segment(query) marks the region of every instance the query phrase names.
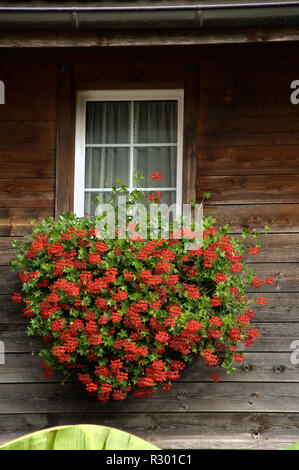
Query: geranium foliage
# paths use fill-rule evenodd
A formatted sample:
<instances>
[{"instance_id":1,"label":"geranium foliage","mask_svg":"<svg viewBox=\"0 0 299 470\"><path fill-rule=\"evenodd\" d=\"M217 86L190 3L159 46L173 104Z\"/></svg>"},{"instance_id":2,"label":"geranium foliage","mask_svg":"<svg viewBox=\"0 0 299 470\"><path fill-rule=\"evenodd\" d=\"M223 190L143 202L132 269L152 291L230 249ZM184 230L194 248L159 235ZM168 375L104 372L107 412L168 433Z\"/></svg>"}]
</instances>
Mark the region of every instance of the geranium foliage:
<instances>
[{"instance_id":1,"label":"geranium foliage","mask_svg":"<svg viewBox=\"0 0 299 470\"><path fill-rule=\"evenodd\" d=\"M202 246L189 250L185 246L190 240L190 230L187 237L147 239L134 236L102 240L97 235L97 223L103 215L96 218L87 216L80 218L71 213L65 213L57 220L49 218L34 226L31 235L13 245L19 251L11 264L13 270L18 272L22 285L22 293L15 293L11 300L23 304L24 314L28 319L27 334L42 337L45 343L39 353L46 376L50 378L54 370L62 371L65 376L75 375L88 392L102 402L125 399L130 391L136 397L151 396L160 385L167 392L174 381L180 378L182 370L198 356L210 367L221 366L231 372L244 357L236 348L240 342L251 345L260 332L249 324L255 313L246 295L248 285L259 287L262 281L247 267L244 258L247 249L242 241L230 235L230 228L226 226L215 228L216 222L212 217L204 217ZM252 256L257 256L261 244L256 243L248 249ZM135 202L139 197L136 190L128 198L128 204ZM132 216L128 216L128 228L137 230L132 221ZM257 297L254 302L264 305L266 301L264 297ZM218 375L211 373L212 380L219 381ZM263 281L271 284L274 280L269 278Z\"/></svg>"}]
</instances>

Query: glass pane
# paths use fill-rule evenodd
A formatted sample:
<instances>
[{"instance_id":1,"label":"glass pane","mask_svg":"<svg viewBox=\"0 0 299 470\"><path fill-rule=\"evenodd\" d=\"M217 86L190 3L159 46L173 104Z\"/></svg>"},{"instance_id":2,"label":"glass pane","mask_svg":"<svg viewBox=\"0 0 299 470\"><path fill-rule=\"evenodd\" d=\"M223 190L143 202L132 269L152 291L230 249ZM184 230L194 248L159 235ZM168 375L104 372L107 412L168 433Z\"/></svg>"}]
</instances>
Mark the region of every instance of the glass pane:
<instances>
[{"instance_id":1,"label":"glass pane","mask_svg":"<svg viewBox=\"0 0 299 470\"><path fill-rule=\"evenodd\" d=\"M129 102L88 102L86 108L86 144L107 144L120 143L129 144Z\"/></svg>"},{"instance_id":2,"label":"glass pane","mask_svg":"<svg viewBox=\"0 0 299 470\"><path fill-rule=\"evenodd\" d=\"M159 192L160 194L160 204L165 204L169 206L170 207L171 205L176 203L176 191L163 191ZM153 191L145 191L145 194L149 202L151 202L152 197L155 196L155 192Z\"/></svg>"},{"instance_id":3,"label":"glass pane","mask_svg":"<svg viewBox=\"0 0 299 470\"><path fill-rule=\"evenodd\" d=\"M145 178L140 182L140 186L147 188L148 187L176 187L176 175L177 147L139 147L134 149L134 171L137 171L143 174ZM152 173L158 173L162 175L161 179L152 179Z\"/></svg>"},{"instance_id":4,"label":"glass pane","mask_svg":"<svg viewBox=\"0 0 299 470\"><path fill-rule=\"evenodd\" d=\"M167 221L168 214L169 214L169 219L170 221L174 220L179 208L176 207L176 191L162 191L157 193L161 196L160 197L159 204L161 205L162 204L166 206L166 211L165 216ZM157 205L153 203L153 197L158 196L156 195L158 194L153 191L146 191L145 194L147 201L146 205L148 210L149 215L150 213L150 204L154 204L152 205L155 206Z\"/></svg>"},{"instance_id":5,"label":"glass pane","mask_svg":"<svg viewBox=\"0 0 299 470\"><path fill-rule=\"evenodd\" d=\"M134 142L139 143L177 143L177 101L136 101L134 104L134 119L135 123L134 136Z\"/></svg>"},{"instance_id":6,"label":"glass pane","mask_svg":"<svg viewBox=\"0 0 299 470\"><path fill-rule=\"evenodd\" d=\"M85 213L87 213L94 216L96 213L97 206L102 203L104 204L109 203L113 200L117 203L119 197L123 198L122 199L121 202L124 203L124 199L123 201L124 196L127 197L127 193L118 193L116 194L109 191L86 191L85 194ZM97 197L99 197L99 201L95 201Z\"/></svg>"},{"instance_id":7,"label":"glass pane","mask_svg":"<svg viewBox=\"0 0 299 470\"><path fill-rule=\"evenodd\" d=\"M111 187L115 186L116 178L121 180L121 184L128 185L129 177L129 152L128 148L112 148L86 148L85 184L85 188L98 188Z\"/></svg>"},{"instance_id":8,"label":"glass pane","mask_svg":"<svg viewBox=\"0 0 299 470\"><path fill-rule=\"evenodd\" d=\"M95 192L85 192L85 213L89 213L91 215L95 215L96 213L96 209L99 203L99 202L95 202L96 197L100 197L100 202L104 203L109 203L111 199L112 199L116 196L113 193L109 192L93 191Z\"/></svg>"}]
</instances>

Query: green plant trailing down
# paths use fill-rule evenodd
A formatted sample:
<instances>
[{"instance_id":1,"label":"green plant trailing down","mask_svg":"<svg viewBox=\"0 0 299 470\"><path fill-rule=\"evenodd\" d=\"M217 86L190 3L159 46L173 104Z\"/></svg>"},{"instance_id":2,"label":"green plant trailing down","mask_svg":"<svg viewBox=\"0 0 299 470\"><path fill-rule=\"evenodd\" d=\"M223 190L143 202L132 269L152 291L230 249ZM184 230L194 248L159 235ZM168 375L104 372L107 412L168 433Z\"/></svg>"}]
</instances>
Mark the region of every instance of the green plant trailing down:
<instances>
[{"instance_id":1,"label":"green plant trailing down","mask_svg":"<svg viewBox=\"0 0 299 470\"><path fill-rule=\"evenodd\" d=\"M120 430L103 426L93 425L75 425L73 426L63 426L50 428L32 433L11 441L0 446L0 450L158 450L158 447L136 436Z\"/></svg>"},{"instance_id":2,"label":"green plant trailing down","mask_svg":"<svg viewBox=\"0 0 299 470\"><path fill-rule=\"evenodd\" d=\"M24 305L24 314L29 320L26 333L44 338L44 347L39 351L46 377L50 377L54 370L62 371L66 378L75 373L87 392L102 401L125 399L130 391L137 397L150 396L161 386L164 391L168 391L173 381L179 379L182 370L198 356L212 369L219 365L231 372L236 362L243 361L243 354L237 352L236 347L242 342L249 346L259 334L258 330L249 326L255 312L245 294L248 285L259 287L262 282L273 284L273 278L261 280L245 265L244 256L247 249L244 242L229 235L230 226L215 227L216 221L211 217L204 217L202 246L189 250L185 246L194 236L194 225L182 232L182 238L176 239L171 232L169 238L141 239L131 213L127 218L129 238L99 239L96 229L98 222L103 222L105 215L80 218L71 213L65 213L57 221L49 218L34 226L32 234L22 242L13 242L18 253L11 263L13 271L18 271L22 284L22 295L16 292L11 300ZM142 197L141 191L135 190L127 198L128 209ZM261 245L255 240L260 234L253 234L254 246L248 247L250 255L257 256ZM264 306L266 301L264 297L256 297L253 302ZM219 381L218 374L210 374L213 381ZM151 200L155 203L161 198L157 193ZM122 186L114 193L125 192L126 188ZM244 230L242 234L244 241L249 234Z\"/></svg>"}]
</instances>

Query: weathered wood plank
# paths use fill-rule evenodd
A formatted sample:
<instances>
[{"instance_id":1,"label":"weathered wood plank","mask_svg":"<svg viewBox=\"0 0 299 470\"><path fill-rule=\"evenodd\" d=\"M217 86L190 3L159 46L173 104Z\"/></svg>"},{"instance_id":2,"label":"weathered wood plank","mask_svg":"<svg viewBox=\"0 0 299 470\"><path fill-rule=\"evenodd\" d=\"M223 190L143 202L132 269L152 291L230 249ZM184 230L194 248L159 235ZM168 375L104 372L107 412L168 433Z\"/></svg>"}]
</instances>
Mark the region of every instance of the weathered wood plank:
<instances>
[{"instance_id":1,"label":"weathered wood plank","mask_svg":"<svg viewBox=\"0 0 299 470\"><path fill-rule=\"evenodd\" d=\"M273 262L277 263L284 262L290 262L294 263L299 261L299 234L295 233L281 234L269 234L267 236L263 235L257 240L263 244L258 257L252 255L246 254L245 257L248 264L255 262L259 263L268 262ZM15 253L11 246L13 239L22 239L19 237L0 237L0 265L6 265L14 257ZM246 246L250 246L254 243L252 239L246 241ZM240 235L234 235L235 237L240 239Z\"/></svg>"},{"instance_id":2,"label":"weathered wood plank","mask_svg":"<svg viewBox=\"0 0 299 470\"><path fill-rule=\"evenodd\" d=\"M267 292L266 294L262 293L261 295L266 295L267 304L263 307L257 305L253 306L256 311L255 322L297 322L299 317L299 293L271 293ZM11 295L0 295L0 323L26 323L26 319L23 315L21 306L12 303L11 299ZM247 296L251 301L256 297L256 293L248 293Z\"/></svg>"},{"instance_id":3,"label":"weathered wood plank","mask_svg":"<svg viewBox=\"0 0 299 470\"><path fill-rule=\"evenodd\" d=\"M278 145L280 146L265 145L257 146L252 142L246 147L235 147L230 145L226 147L205 147L200 145L197 164L199 176L212 175L218 175L222 176L229 175L267 175L274 174L281 175L286 174L291 175L299 172L299 158L298 160L299 147L295 145Z\"/></svg>"},{"instance_id":4,"label":"weathered wood plank","mask_svg":"<svg viewBox=\"0 0 299 470\"><path fill-rule=\"evenodd\" d=\"M221 382L299 382L298 365L292 364L291 359L292 350L287 353L276 352L264 353L246 352L244 363L235 363L236 370L231 374L227 374L226 371L218 367L213 368L213 372L218 374ZM29 353L6 353L4 357L5 363L0 365L0 383L12 383L61 382L63 377L61 373L55 372L50 379L46 379L40 364L41 358L33 356ZM189 366L183 371L180 382L200 381L201 382L211 382L210 378L211 368L204 365L202 358L198 358L193 364ZM75 375L67 381L72 382L76 381Z\"/></svg>"},{"instance_id":5,"label":"weathered wood plank","mask_svg":"<svg viewBox=\"0 0 299 470\"><path fill-rule=\"evenodd\" d=\"M17 274L10 271L10 266L1 266L0 269L0 294L5 294L12 295L13 292L19 287L20 283L18 279Z\"/></svg>"},{"instance_id":6,"label":"weathered wood plank","mask_svg":"<svg viewBox=\"0 0 299 470\"><path fill-rule=\"evenodd\" d=\"M267 304L263 307L257 305L253 306L256 312L255 321L257 323L262 322L297 322L299 317L299 293L277 293L279 292L271 293L268 292L260 294L266 296ZM11 295L0 295L0 323L21 323L25 324L27 321L23 314L21 305L15 304L11 301ZM256 297L256 292L246 294L251 301Z\"/></svg>"},{"instance_id":7,"label":"weathered wood plank","mask_svg":"<svg viewBox=\"0 0 299 470\"><path fill-rule=\"evenodd\" d=\"M0 70L0 79L4 80L7 90L20 92L21 91L56 91L56 64L43 60L34 62L24 59L24 54L21 54L17 60L13 61L1 61Z\"/></svg>"},{"instance_id":8,"label":"weathered wood plank","mask_svg":"<svg viewBox=\"0 0 299 470\"><path fill-rule=\"evenodd\" d=\"M75 98L73 86L72 68L68 66L58 66L57 112L57 141L56 164L56 187L55 210L55 216L58 217L64 212L73 210L74 167L74 114Z\"/></svg>"},{"instance_id":9,"label":"weathered wood plank","mask_svg":"<svg viewBox=\"0 0 299 470\"><path fill-rule=\"evenodd\" d=\"M50 383L28 384L2 384L0 390L0 414L19 413L65 413L65 415L76 412L91 414L95 412L108 412L110 416L123 412L137 412L142 413L155 412L164 413L175 412L183 414L197 412L249 412L254 413L269 412L298 413L298 383L221 383L184 382L186 383L175 383L169 393L158 391L149 399L140 399L130 396L123 403L113 402L108 404L101 404L93 397L89 397L81 385L64 383L64 385Z\"/></svg>"},{"instance_id":10,"label":"weathered wood plank","mask_svg":"<svg viewBox=\"0 0 299 470\"><path fill-rule=\"evenodd\" d=\"M121 86L122 83L142 83L146 82L150 83L177 82L184 83L184 60L181 56L174 60L166 57L161 52L157 51L156 56L146 60L138 58L138 50L134 59L123 61L120 56L116 60L121 60L121 76L115 77L115 61L108 57L105 62L79 61L73 61L74 79L76 86L81 83L100 83L118 82ZM155 73L159 67L159 74Z\"/></svg>"},{"instance_id":11,"label":"weathered wood plank","mask_svg":"<svg viewBox=\"0 0 299 470\"><path fill-rule=\"evenodd\" d=\"M271 292L299 292L299 271L297 263L270 263L251 263L250 266L252 269L254 274L259 277L263 280L268 277L274 278L274 284L270 285L263 283L263 287L259 288L252 287L248 287L248 292L254 292L258 296L261 290L266 293Z\"/></svg>"},{"instance_id":12,"label":"weathered wood plank","mask_svg":"<svg viewBox=\"0 0 299 470\"><path fill-rule=\"evenodd\" d=\"M31 150L41 149L45 150L54 149L56 140L56 121L2 121L0 128L0 148L6 150L11 150L12 144L15 149L28 149L28 153Z\"/></svg>"},{"instance_id":13,"label":"weathered wood plank","mask_svg":"<svg viewBox=\"0 0 299 470\"><path fill-rule=\"evenodd\" d=\"M292 346L294 346L293 342L299 340L299 323L264 323L261 321L257 323L252 322L251 326L257 328L261 335L257 338L252 346L248 347L241 343L238 347L238 351L249 352L289 352L291 361L291 355L294 350Z\"/></svg>"},{"instance_id":14,"label":"weathered wood plank","mask_svg":"<svg viewBox=\"0 0 299 470\"><path fill-rule=\"evenodd\" d=\"M9 237L0 237L0 265L8 265L9 261L13 259L15 255L15 251L12 247L13 238ZM22 240L22 238L20 237L15 237L15 240Z\"/></svg>"},{"instance_id":15,"label":"weathered wood plank","mask_svg":"<svg viewBox=\"0 0 299 470\"><path fill-rule=\"evenodd\" d=\"M199 66L194 65L188 65L185 67L184 80L184 133L183 153L184 157L183 164L183 202L188 203L196 198L197 165L198 143L198 132L199 106L200 76Z\"/></svg>"},{"instance_id":16,"label":"weathered wood plank","mask_svg":"<svg viewBox=\"0 0 299 470\"><path fill-rule=\"evenodd\" d=\"M0 337L1 341L3 341L6 353L30 353L34 351L38 351L44 347L42 338L34 337L28 337L26 334L26 325L21 323L10 324L0 324Z\"/></svg>"},{"instance_id":17,"label":"weathered wood plank","mask_svg":"<svg viewBox=\"0 0 299 470\"><path fill-rule=\"evenodd\" d=\"M283 352L292 353L291 343L296 340L299 340L299 323L291 322L264 322L260 320L259 322L252 322L251 326L259 329L260 335L252 346L246 347L241 343L238 350L248 352ZM9 353L26 353L37 350L41 347L42 342L40 338L30 337L26 336L26 325L18 322L19 323L6 323L0 324L0 338L5 344L5 350Z\"/></svg>"},{"instance_id":18,"label":"weathered wood plank","mask_svg":"<svg viewBox=\"0 0 299 470\"><path fill-rule=\"evenodd\" d=\"M252 255L246 254L245 257L248 264L255 262L261 263L266 262L273 262L277 263L282 262L299 262L299 233L286 233L276 234L268 233L270 234L260 236L258 240L263 244L258 257ZM15 253L11 246L13 239L23 239L20 237L0 237L0 265L6 265L13 258ZM254 243L252 239L246 241L246 246L250 246ZM240 239L244 242L239 235L233 235L237 238Z\"/></svg>"},{"instance_id":19,"label":"weathered wood plank","mask_svg":"<svg viewBox=\"0 0 299 470\"><path fill-rule=\"evenodd\" d=\"M295 26L286 25L272 26L260 27L255 26L238 28L230 28L229 33L226 28L217 28L178 30L163 30L155 31L144 29L141 35L139 31L107 30L102 30L101 35L96 31L64 31L57 35L56 31L48 31L44 30L30 31L30 35L25 31L6 31L0 35L0 47L5 49L16 48L76 48L84 47L89 48L101 47L106 48L141 47L192 46L244 44L246 45L260 43L270 43L298 41L298 32Z\"/></svg>"},{"instance_id":20,"label":"weathered wood plank","mask_svg":"<svg viewBox=\"0 0 299 470\"><path fill-rule=\"evenodd\" d=\"M264 307L255 304L254 310L256 310L255 322L297 322L299 317L299 293L278 293L280 292L271 293L267 292L267 293L259 295L265 295L267 302ZM253 300L256 296L256 292L247 294L248 299Z\"/></svg>"},{"instance_id":21,"label":"weathered wood plank","mask_svg":"<svg viewBox=\"0 0 299 470\"><path fill-rule=\"evenodd\" d=\"M54 179L0 179L0 206L9 208L10 207L54 207L55 185Z\"/></svg>"},{"instance_id":22,"label":"weathered wood plank","mask_svg":"<svg viewBox=\"0 0 299 470\"><path fill-rule=\"evenodd\" d=\"M261 235L258 240L258 241L262 243L262 247L260 250L258 257L251 255L247 254L245 257L248 262L256 261L257 262L299 262L299 234L295 233L282 234L275 234L269 233L266 235ZM246 246L252 246L252 239L246 241Z\"/></svg>"},{"instance_id":23,"label":"weathered wood plank","mask_svg":"<svg viewBox=\"0 0 299 470\"><path fill-rule=\"evenodd\" d=\"M204 205L203 212L204 215L212 215L216 220L216 226L227 224L230 226L232 232L239 233L243 227L262 232L266 224L271 227L271 232L276 232L280 233L287 232L299 232L299 204L281 204L239 205Z\"/></svg>"},{"instance_id":24,"label":"weathered wood plank","mask_svg":"<svg viewBox=\"0 0 299 470\"><path fill-rule=\"evenodd\" d=\"M201 85L203 89L219 89L220 84L222 88L255 88L253 89L279 86L286 91L286 95L290 95L290 84L298 74L298 64L292 66L293 62L292 55L295 53L291 46L288 50L284 47L284 52L274 47L260 47L255 49L249 46L245 50L228 48L217 56L217 60L213 57L205 59L205 73L202 78ZM276 72L280 69L280 73ZM221 82L218 78L221 77Z\"/></svg>"},{"instance_id":25,"label":"weathered wood plank","mask_svg":"<svg viewBox=\"0 0 299 470\"><path fill-rule=\"evenodd\" d=\"M274 278L274 285L263 284L263 292L299 292L299 271L297 263L251 263L250 266L252 269L254 274L263 280L267 277L271 277ZM13 285L15 289L16 274L10 272L9 266L0 266L0 294L10 294ZM248 287L248 292L254 292L258 297L261 288Z\"/></svg>"},{"instance_id":26,"label":"weathered wood plank","mask_svg":"<svg viewBox=\"0 0 299 470\"><path fill-rule=\"evenodd\" d=\"M226 371L219 367L213 367L213 373L218 373L221 383L226 382L299 382L298 371L298 365L292 363L291 359L291 355L294 350L290 350L290 352L250 352L249 347L245 354L244 362L240 363L234 363L235 370L231 374L227 374ZM180 382L193 381L210 381L211 368L205 365L201 358L197 358L194 362L183 371ZM2 371L5 373L5 369Z\"/></svg>"},{"instance_id":27,"label":"weathered wood plank","mask_svg":"<svg viewBox=\"0 0 299 470\"><path fill-rule=\"evenodd\" d=\"M43 121L48 120L52 121L56 119L56 99L54 91L38 91L38 90L23 92L25 91L11 91L8 89L5 95L5 104L2 105L0 109L0 121L16 121L21 120L28 121Z\"/></svg>"},{"instance_id":28,"label":"weathered wood plank","mask_svg":"<svg viewBox=\"0 0 299 470\"><path fill-rule=\"evenodd\" d=\"M280 414L270 413L189 413L185 416L181 413L128 413L122 412L116 415L105 413L95 412L87 415L75 410L73 414L66 415L62 413L52 414L36 414L32 413L22 414L6 414L0 415L0 444L39 430L57 426L83 424L90 424L110 426L129 432L154 443L162 449L233 449L279 449L298 440L299 428L299 418L297 413L284 413Z\"/></svg>"},{"instance_id":29,"label":"weathered wood plank","mask_svg":"<svg viewBox=\"0 0 299 470\"><path fill-rule=\"evenodd\" d=\"M25 150L11 148L6 150L0 149L0 178L15 178L17 174L18 178L27 178L31 179L38 178L47 178L51 179L55 177L55 150L45 150L35 149Z\"/></svg>"},{"instance_id":30,"label":"weathered wood plank","mask_svg":"<svg viewBox=\"0 0 299 470\"><path fill-rule=\"evenodd\" d=\"M134 81L126 82L120 82L116 81L115 75L109 82L95 81L82 81L76 82L76 90L84 90L88 89L97 90L136 90L140 89L144 90L151 89L183 89L185 83L177 81L142 81L138 82Z\"/></svg>"},{"instance_id":31,"label":"weathered wood plank","mask_svg":"<svg viewBox=\"0 0 299 470\"><path fill-rule=\"evenodd\" d=\"M215 204L229 204L272 203L299 203L299 180L298 175L277 175L223 176L204 176L198 175L196 183L197 187L197 194L201 201L203 196L204 192L209 192L213 195L206 203L207 206Z\"/></svg>"},{"instance_id":32,"label":"weathered wood plank","mask_svg":"<svg viewBox=\"0 0 299 470\"><path fill-rule=\"evenodd\" d=\"M298 145L299 141L299 137L296 132L299 122L298 117L279 117L275 116L271 117L262 117L242 118L240 117L236 119L232 118L223 119L217 118L210 118L201 122L200 127L200 137L201 145L206 146L220 147L227 146L270 145Z\"/></svg>"},{"instance_id":33,"label":"weathered wood plank","mask_svg":"<svg viewBox=\"0 0 299 470\"><path fill-rule=\"evenodd\" d=\"M296 116L297 112L296 106L293 105L290 100L290 93L286 92L285 88L281 86L273 86L271 85L266 87L230 88L219 87L219 89L212 88L210 89L201 89L201 111L202 115L205 119L214 118L221 118L223 119L230 118L266 116Z\"/></svg>"},{"instance_id":34,"label":"weathered wood plank","mask_svg":"<svg viewBox=\"0 0 299 470\"><path fill-rule=\"evenodd\" d=\"M41 221L45 218L53 216L53 209L51 206L47 208L0 208L0 236L8 236L15 237L26 235L32 232L32 226L30 223L31 220Z\"/></svg>"},{"instance_id":35,"label":"weathered wood plank","mask_svg":"<svg viewBox=\"0 0 299 470\"><path fill-rule=\"evenodd\" d=\"M14 323L21 323L25 326L27 320L23 313L21 304L17 304L13 303L11 299L11 295L0 295L0 324L7 323L11 324Z\"/></svg>"}]
</instances>

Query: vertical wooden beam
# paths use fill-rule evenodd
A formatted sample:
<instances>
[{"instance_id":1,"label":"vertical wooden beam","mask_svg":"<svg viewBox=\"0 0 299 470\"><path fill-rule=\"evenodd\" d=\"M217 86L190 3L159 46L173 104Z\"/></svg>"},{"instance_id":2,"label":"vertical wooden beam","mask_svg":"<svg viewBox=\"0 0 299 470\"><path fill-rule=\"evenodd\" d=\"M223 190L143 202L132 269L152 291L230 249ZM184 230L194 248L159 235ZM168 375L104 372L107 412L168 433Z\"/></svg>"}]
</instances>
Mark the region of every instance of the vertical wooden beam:
<instances>
[{"instance_id":1,"label":"vertical wooden beam","mask_svg":"<svg viewBox=\"0 0 299 470\"><path fill-rule=\"evenodd\" d=\"M59 65L57 68L57 138L56 161L56 187L55 210L55 217L57 218L65 211L73 211L73 205L74 171L74 104L75 102L73 90L72 70L70 66Z\"/></svg>"},{"instance_id":2,"label":"vertical wooden beam","mask_svg":"<svg viewBox=\"0 0 299 470\"><path fill-rule=\"evenodd\" d=\"M198 151L199 113L200 76L199 67L198 65L186 65L184 73L184 129L183 160L183 203L188 203L196 198L197 166Z\"/></svg>"}]
</instances>

